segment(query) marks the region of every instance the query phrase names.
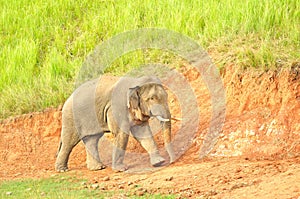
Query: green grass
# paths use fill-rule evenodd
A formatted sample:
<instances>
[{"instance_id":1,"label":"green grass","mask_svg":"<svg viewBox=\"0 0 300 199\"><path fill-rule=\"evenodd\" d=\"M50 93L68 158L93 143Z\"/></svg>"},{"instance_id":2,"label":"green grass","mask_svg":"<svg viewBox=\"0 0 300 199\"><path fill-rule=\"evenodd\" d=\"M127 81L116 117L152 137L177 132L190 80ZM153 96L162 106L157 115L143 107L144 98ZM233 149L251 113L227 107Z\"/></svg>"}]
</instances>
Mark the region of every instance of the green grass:
<instances>
[{"instance_id":1,"label":"green grass","mask_svg":"<svg viewBox=\"0 0 300 199\"><path fill-rule=\"evenodd\" d=\"M103 198L110 198L116 195L119 196L126 196L132 198L149 198L151 195L151 198L167 198L171 199L176 197L171 195L165 196L158 194L152 194L146 193L142 196L138 196L134 195L134 190L125 193L124 190L115 191L103 190L88 188L90 185L85 186L82 184L87 182L84 180L65 175L63 176L59 175L54 177L36 180L32 179L17 180L0 182L0 198L10 199L36 199L40 198L59 199L70 199Z\"/></svg>"},{"instance_id":2,"label":"green grass","mask_svg":"<svg viewBox=\"0 0 300 199\"><path fill-rule=\"evenodd\" d=\"M161 1L155 0L140 0L136 1L128 0L75 1L67 0L50 0L46 1L30 0L0 0L0 118L5 118L11 116L62 104L74 89L74 82L85 57L100 43L119 33L129 30L146 27L157 27L170 29L189 36L210 52L215 62L219 67L224 67L228 64L233 64L241 68L253 67L264 70L280 67L289 67L292 62L299 61L300 37L300 2L296 0L249 0L245 1L233 0L206 0ZM158 60L162 62L170 57L161 56L161 53L154 52L144 55L137 51L136 54L116 61L110 72L118 74L136 66Z\"/></svg>"},{"instance_id":3,"label":"green grass","mask_svg":"<svg viewBox=\"0 0 300 199\"><path fill-rule=\"evenodd\" d=\"M38 198L81 198L103 198L106 196L110 196L114 193L102 193L98 191L86 189L80 184L85 181L76 179L69 177L53 177L51 178L35 180L29 179L4 182L0 183L0 194L1 198L33 198L31 199Z\"/></svg>"}]
</instances>

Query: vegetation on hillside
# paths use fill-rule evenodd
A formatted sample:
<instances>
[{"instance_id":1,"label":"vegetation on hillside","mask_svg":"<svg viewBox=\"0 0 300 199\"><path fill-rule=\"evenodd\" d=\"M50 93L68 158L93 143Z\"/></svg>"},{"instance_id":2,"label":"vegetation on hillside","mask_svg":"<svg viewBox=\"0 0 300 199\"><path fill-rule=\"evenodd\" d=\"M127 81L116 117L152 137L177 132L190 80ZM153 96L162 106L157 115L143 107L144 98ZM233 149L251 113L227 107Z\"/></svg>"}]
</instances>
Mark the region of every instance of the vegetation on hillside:
<instances>
[{"instance_id":1,"label":"vegetation on hillside","mask_svg":"<svg viewBox=\"0 0 300 199\"><path fill-rule=\"evenodd\" d=\"M94 1L83 0L79 1L63 0L50 0L46 1L28 0L0 0L0 11L1 15L0 30L0 118L5 118L11 116L62 104L74 89L74 81L85 58L99 43L125 31L146 27L157 27L173 30L191 37L207 50L219 67L226 67L226 64L234 64L240 68L254 67L265 70L280 67L288 67L292 62L299 61L300 33L300 2L296 0L268 0L264 1L254 0L241 1L235 0L225 0L221 1L211 0L204 1L200 0L166 1L151 0L139 1L112 0ZM138 52L132 57L138 57L138 59L117 60L117 66L128 68L140 61L144 63L149 59ZM153 52L149 57L162 61L161 54Z\"/></svg>"}]
</instances>

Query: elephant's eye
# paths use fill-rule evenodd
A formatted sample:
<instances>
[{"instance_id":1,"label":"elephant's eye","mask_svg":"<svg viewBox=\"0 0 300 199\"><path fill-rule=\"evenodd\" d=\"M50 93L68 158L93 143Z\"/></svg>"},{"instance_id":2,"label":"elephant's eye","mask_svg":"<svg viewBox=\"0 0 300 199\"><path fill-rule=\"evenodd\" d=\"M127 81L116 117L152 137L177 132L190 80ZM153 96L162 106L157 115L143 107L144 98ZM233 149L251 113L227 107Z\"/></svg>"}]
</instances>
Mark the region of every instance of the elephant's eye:
<instances>
[{"instance_id":1,"label":"elephant's eye","mask_svg":"<svg viewBox=\"0 0 300 199\"><path fill-rule=\"evenodd\" d=\"M154 96L152 96L148 98L147 101L153 101L157 98Z\"/></svg>"}]
</instances>

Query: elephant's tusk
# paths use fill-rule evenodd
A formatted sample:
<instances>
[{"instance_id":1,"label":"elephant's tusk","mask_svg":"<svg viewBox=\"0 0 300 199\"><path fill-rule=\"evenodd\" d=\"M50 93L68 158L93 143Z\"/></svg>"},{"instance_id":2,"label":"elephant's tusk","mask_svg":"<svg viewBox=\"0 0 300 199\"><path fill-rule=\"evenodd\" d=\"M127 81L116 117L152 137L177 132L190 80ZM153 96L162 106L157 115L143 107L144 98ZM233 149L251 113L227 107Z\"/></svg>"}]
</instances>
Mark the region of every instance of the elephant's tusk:
<instances>
[{"instance_id":1,"label":"elephant's tusk","mask_svg":"<svg viewBox=\"0 0 300 199\"><path fill-rule=\"evenodd\" d=\"M167 122L171 120L167 119L166 119L160 116L156 116L157 119L162 122Z\"/></svg>"},{"instance_id":2,"label":"elephant's tusk","mask_svg":"<svg viewBox=\"0 0 300 199\"><path fill-rule=\"evenodd\" d=\"M178 121L182 121L184 119L181 118L171 117L172 120Z\"/></svg>"}]
</instances>

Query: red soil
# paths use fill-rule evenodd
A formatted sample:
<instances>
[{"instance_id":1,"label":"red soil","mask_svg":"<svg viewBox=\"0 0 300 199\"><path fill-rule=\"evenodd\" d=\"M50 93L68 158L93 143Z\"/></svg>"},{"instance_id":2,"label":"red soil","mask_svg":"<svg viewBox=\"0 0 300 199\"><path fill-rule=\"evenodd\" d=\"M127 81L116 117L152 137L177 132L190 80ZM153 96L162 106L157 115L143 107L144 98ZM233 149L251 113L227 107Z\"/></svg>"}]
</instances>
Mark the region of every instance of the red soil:
<instances>
[{"instance_id":1,"label":"red soil","mask_svg":"<svg viewBox=\"0 0 300 199\"><path fill-rule=\"evenodd\" d=\"M80 178L88 178L90 183L98 183L103 190L110 190L125 189L138 195L142 192L169 194L177 194L183 197L242 198L300 198L300 74L300 69L260 72L252 70L240 72L232 67L228 67L221 73L226 92L226 118L223 130L215 147L206 159L199 160L198 155L210 121L211 113L210 95L198 73L191 68L187 67L181 71L190 82L197 97L201 118L197 135L188 151L175 163L158 171L141 174L125 173L114 173L110 168L94 172L87 170L85 164L85 151L82 143L75 147L69 160L70 175L76 175ZM55 156L58 146L61 124L61 108L49 109L42 112L28 114L0 121L0 180L7 180L19 178L35 178L48 177L52 175L61 175L54 171ZM181 117L176 97L170 93L170 106L172 114L176 117ZM173 121L173 129L174 133L180 126L180 121ZM135 143L131 140L128 150L138 150ZM140 184L139 190L134 189L135 184ZM160 145L162 141L156 136Z\"/></svg>"}]
</instances>

